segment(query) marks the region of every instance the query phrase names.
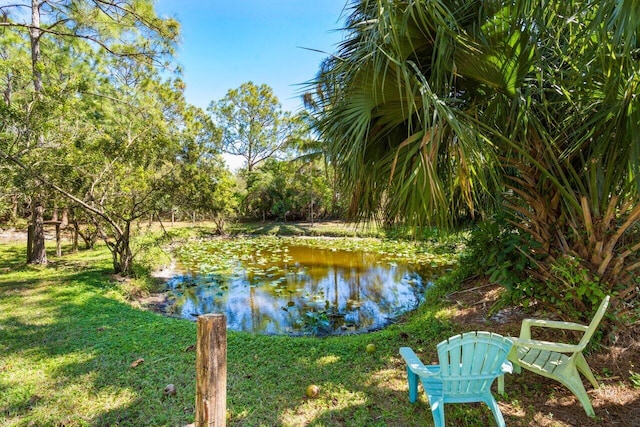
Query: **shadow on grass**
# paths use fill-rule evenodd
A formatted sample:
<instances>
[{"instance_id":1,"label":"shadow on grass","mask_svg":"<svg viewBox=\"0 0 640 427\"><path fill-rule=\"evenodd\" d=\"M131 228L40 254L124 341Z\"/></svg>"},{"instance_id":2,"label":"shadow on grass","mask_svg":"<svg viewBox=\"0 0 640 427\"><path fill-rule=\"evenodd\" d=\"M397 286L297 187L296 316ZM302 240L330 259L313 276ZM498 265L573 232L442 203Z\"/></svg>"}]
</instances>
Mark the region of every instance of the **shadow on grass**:
<instances>
[{"instance_id":1,"label":"shadow on grass","mask_svg":"<svg viewBox=\"0 0 640 427\"><path fill-rule=\"evenodd\" d=\"M10 244L12 245L4 244L0 244L0 273L7 273L26 264L26 245Z\"/></svg>"},{"instance_id":2,"label":"shadow on grass","mask_svg":"<svg viewBox=\"0 0 640 427\"><path fill-rule=\"evenodd\" d=\"M103 296L115 285L110 282L108 268L87 268L86 259L78 263L59 260L48 267L34 267L8 262L16 267L0 278L0 372L0 414L8 419L20 419L22 423L37 425L85 425L89 418L93 425L176 425L192 418L184 409L192 407L195 372L195 354L183 351L195 338L195 326L188 322L180 322L135 309L125 303ZM164 386L174 382L180 393L170 398L163 394ZM19 247L2 251L14 259L21 254ZM138 367L132 368L130 363L139 359L145 359ZM81 414L80 407L91 409Z\"/></svg>"}]
</instances>

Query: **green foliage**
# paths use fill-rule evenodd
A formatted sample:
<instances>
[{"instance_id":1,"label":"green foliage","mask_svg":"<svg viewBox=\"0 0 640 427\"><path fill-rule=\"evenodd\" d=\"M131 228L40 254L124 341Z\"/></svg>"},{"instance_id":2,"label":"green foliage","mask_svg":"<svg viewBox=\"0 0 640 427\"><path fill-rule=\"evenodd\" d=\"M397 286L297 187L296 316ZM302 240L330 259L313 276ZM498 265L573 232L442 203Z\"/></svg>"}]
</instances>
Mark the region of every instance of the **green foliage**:
<instances>
[{"instance_id":1,"label":"green foliage","mask_svg":"<svg viewBox=\"0 0 640 427\"><path fill-rule=\"evenodd\" d=\"M331 323L329 317L325 311L307 311L304 317L301 321L303 325L303 330L315 336L321 336L325 334L330 333L331 329Z\"/></svg>"},{"instance_id":2,"label":"green foliage","mask_svg":"<svg viewBox=\"0 0 640 427\"><path fill-rule=\"evenodd\" d=\"M176 212L212 219L218 226L217 233L222 233L226 221L234 218L238 205L236 194L236 184L225 165L221 155L212 141L219 137L219 130L215 128L203 111L195 107L186 106L183 116L183 124L180 135L181 146L178 155L176 172L172 180L165 183L167 196L158 207L158 211L172 210Z\"/></svg>"},{"instance_id":3,"label":"green foliage","mask_svg":"<svg viewBox=\"0 0 640 427\"><path fill-rule=\"evenodd\" d=\"M630 375L630 381L632 384L634 388L640 388L640 373L632 372L634 371L629 371Z\"/></svg>"},{"instance_id":4,"label":"green foliage","mask_svg":"<svg viewBox=\"0 0 640 427\"><path fill-rule=\"evenodd\" d=\"M481 222L474 228L467 244L467 250L460 264L468 269L467 276L479 274L487 276L490 281L500 284L508 290L493 310L508 304L520 304L526 308L533 303L538 303L550 309L556 310L568 319L588 319L593 309L599 305L605 295L604 288L598 278L586 267L586 263L575 257L563 256L550 264L550 275L540 273L540 256L536 254L540 244L524 233L498 218Z\"/></svg>"},{"instance_id":5,"label":"green foliage","mask_svg":"<svg viewBox=\"0 0 640 427\"><path fill-rule=\"evenodd\" d=\"M7 164L18 192L44 202L48 210L55 205L82 212L77 219L93 228L87 241L93 245L93 235L102 237L112 251L115 272L132 274L132 254L129 246L131 222L153 211L166 197L164 182L171 178L179 144L180 118L184 101L180 88L159 65L168 65L179 28L175 20L158 18L150 0L123 1L105 8L95 2L79 0L72 2L60 2L43 7L40 3L18 1L3 8L5 16L3 41L0 46L2 57L10 57L11 61L2 61L2 75L7 77L2 108L16 113L0 115L0 160ZM42 32L36 27L27 32L32 14L38 17ZM44 238L39 234L34 240L40 241ZM55 25L56 31L45 31Z\"/></svg>"},{"instance_id":6,"label":"green foliage","mask_svg":"<svg viewBox=\"0 0 640 427\"><path fill-rule=\"evenodd\" d=\"M633 231L640 221L640 109L635 101L640 87L640 67L636 58L638 19L632 1L547 1L479 2L364 0L349 3L344 37L335 54L324 61L316 79L310 83L318 133L325 139L329 158L336 167L353 216L360 219L382 218L387 223L403 222L421 227L430 226L449 227L505 210L518 233L499 236L503 247L492 251L482 261L494 279L511 288L522 278L533 241L537 242L533 283L553 286L552 264L566 255L577 255L588 270L598 273L603 291L619 290L627 301L638 300L639 290L633 281L640 266L638 261L639 235Z\"/></svg>"},{"instance_id":7,"label":"green foliage","mask_svg":"<svg viewBox=\"0 0 640 427\"><path fill-rule=\"evenodd\" d=\"M588 303L592 306L597 306L605 296L603 289L598 277L587 269L584 262L576 257L567 256L557 260L552 266L551 271L555 278L553 285L560 283L561 287L558 292L562 297L565 308L569 308L575 306L575 302L579 301Z\"/></svg>"},{"instance_id":8,"label":"green foliage","mask_svg":"<svg viewBox=\"0 0 640 427\"><path fill-rule=\"evenodd\" d=\"M472 231L467 246L467 254L465 258L465 264L469 264L473 274L487 275L491 281L499 284L511 291L518 287L522 282L529 282L528 271L535 265L533 261L534 254L533 249L539 246L530 236L512 227L498 216L497 218L486 220L478 224Z\"/></svg>"},{"instance_id":9,"label":"green foliage","mask_svg":"<svg viewBox=\"0 0 640 427\"><path fill-rule=\"evenodd\" d=\"M268 159L262 165L251 172L244 172L247 176L247 191L244 201L244 216L250 219L275 220L285 221L298 220L305 220L310 221L327 216L331 206L331 192L324 171L314 163L304 163L300 160L284 161L273 159Z\"/></svg>"},{"instance_id":10,"label":"green foliage","mask_svg":"<svg viewBox=\"0 0 640 427\"><path fill-rule=\"evenodd\" d=\"M543 283L527 280L520 282L514 289L511 296L512 302L520 301L525 306L534 301L544 306L558 311L564 318L578 320L589 320L591 314L605 296L604 288L600 282L599 278L586 268L586 263L576 257L566 256L557 260L551 264L551 272L553 279Z\"/></svg>"},{"instance_id":11,"label":"green foliage","mask_svg":"<svg viewBox=\"0 0 640 427\"><path fill-rule=\"evenodd\" d=\"M210 103L208 110L215 124L221 131L220 143L222 148L226 153L243 157L249 174L262 162L274 156L288 144L291 144L291 139L296 139L300 130L301 122L300 118L283 111L280 104L271 87L265 84L256 85L252 82L245 82L238 88L229 90L222 100Z\"/></svg>"}]
</instances>

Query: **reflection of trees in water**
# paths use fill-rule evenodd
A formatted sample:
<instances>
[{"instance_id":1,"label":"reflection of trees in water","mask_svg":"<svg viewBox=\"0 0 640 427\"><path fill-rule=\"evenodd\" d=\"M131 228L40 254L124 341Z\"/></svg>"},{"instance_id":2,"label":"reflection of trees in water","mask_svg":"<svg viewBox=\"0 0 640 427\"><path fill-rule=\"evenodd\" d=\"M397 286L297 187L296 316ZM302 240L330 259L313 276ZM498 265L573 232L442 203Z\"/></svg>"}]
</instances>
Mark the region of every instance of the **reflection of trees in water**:
<instances>
[{"instance_id":1,"label":"reflection of trees in water","mask_svg":"<svg viewBox=\"0 0 640 427\"><path fill-rule=\"evenodd\" d=\"M287 257L278 265L269 254L261 253L260 257L254 256L246 258L254 261L268 259L272 261L260 263L261 271L253 265L245 265L245 269L234 277L186 289L178 302L183 317L194 319L196 315L214 312L225 312L230 329L269 333L286 333L300 329L300 324L307 312L326 313L339 321L354 324L357 330L384 326L389 317L417 306L424 294L423 280L420 274L407 266L380 262L376 255L353 252L324 250L309 248L290 248Z\"/></svg>"}]
</instances>

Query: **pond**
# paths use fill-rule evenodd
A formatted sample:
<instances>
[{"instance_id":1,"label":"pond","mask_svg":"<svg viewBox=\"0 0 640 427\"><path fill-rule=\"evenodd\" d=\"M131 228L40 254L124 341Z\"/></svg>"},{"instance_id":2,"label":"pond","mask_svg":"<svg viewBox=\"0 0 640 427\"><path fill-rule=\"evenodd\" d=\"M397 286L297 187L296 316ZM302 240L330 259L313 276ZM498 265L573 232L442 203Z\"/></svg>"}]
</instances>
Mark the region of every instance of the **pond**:
<instances>
[{"instance_id":1,"label":"pond","mask_svg":"<svg viewBox=\"0 0 640 427\"><path fill-rule=\"evenodd\" d=\"M223 245L203 246L182 251L182 273L171 278L166 284L173 301L171 308L173 315L192 320L199 315L209 313L226 313L228 329L268 334L308 334L321 335L371 331L386 326L400 315L415 308L423 301L426 289L443 268L399 262L384 254L356 250L316 247L279 239L266 243L263 239L256 242L228 242Z\"/></svg>"}]
</instances>

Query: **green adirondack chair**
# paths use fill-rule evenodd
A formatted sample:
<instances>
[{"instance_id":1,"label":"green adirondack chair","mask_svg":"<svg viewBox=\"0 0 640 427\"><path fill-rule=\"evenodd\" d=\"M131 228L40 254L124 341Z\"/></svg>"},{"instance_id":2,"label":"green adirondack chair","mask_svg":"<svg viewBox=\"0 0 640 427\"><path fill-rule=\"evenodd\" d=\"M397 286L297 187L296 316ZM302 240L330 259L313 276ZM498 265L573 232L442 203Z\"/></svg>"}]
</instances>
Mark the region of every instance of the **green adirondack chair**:
<instances>
[{"instance_id":1,"label":"green adirondack chair","mask_svg":"<svg viewBox=\"0 0 640 427\"><path fill-rule=\"evenodd\" d=\"M445 427L444 403L485 402L491 410L498 426L505 427L504 418L490 390L492 384L496 377L502 376L506 372L511 372L512 364L505 359L513 343L510 339L494 333L478 331L454 336L438 344L437 351L440 365L424 365L410 347L400 347L400 354L407 364L409 391L409 399L412 404L417 400L418 377L428 398L436 427Z\"/></svg>"},{"instance_id":2,"label":"green adirondack chair","mask_svg":"<svg viewBox=\"0 0 640 427\"><path fill-rule=\"evenodd\" d=\"M514 344L507 358L515 365L516 372L520 372L520 367L558 381L568 388L579 400L588 416L595 417L595 413L581 378L580 373L597 389L599 386L582 353L603 317L609 303L610 297L606 296L600 305L589 325L567 322L533 319L523 319L519 338L513 338ZM560 343L531 339L531 330L533 326L577 331L584 332L578 345ZM498 390L500 394L504 394L504 377L499 377Z\"/></svg>"}]
</instances>

